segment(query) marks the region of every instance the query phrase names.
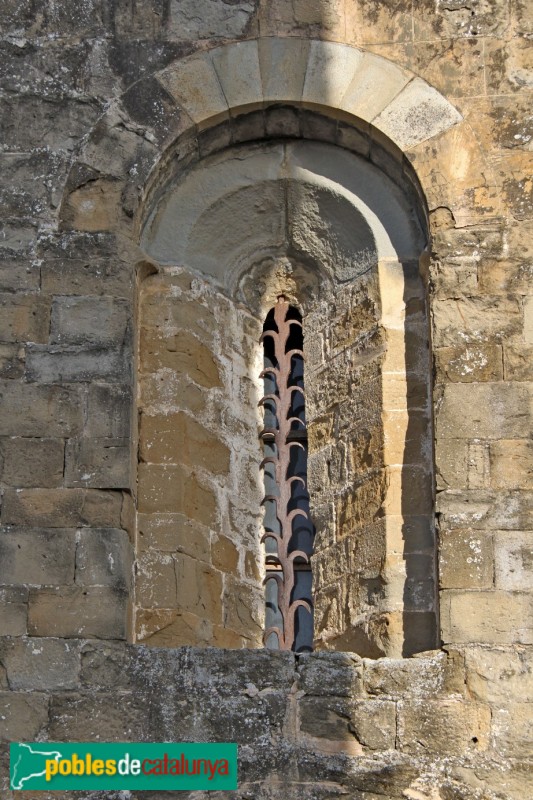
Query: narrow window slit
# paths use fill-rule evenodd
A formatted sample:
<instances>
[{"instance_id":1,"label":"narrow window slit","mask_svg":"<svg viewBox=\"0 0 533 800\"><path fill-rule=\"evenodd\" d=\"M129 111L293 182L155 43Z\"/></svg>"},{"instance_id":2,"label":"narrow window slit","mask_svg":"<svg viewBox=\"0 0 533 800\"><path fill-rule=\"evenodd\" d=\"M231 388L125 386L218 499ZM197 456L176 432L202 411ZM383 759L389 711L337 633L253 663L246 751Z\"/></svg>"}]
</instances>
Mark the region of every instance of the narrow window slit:
<instances>
[{"instance_id":1,"label":"narrow window slit","mask_svg":"<svg viewBox=\"0 0 533 800\"><path fill-rule=\"evenodd\" d=\"M311 520L307 487L307 433L305 412L303 339L302 317L296 308L290 306L284 297L280 296L275 307L269 311L263 327L264 367L261 376L264 380L264 395L261 401L264 411L264 427L261 433L264 457L261 465L264 470L265 497L263 503L265 508L263 541L265 546L266 621L264 643L269 648L303 652L312 650L313 637L311 556L313 548L314 528Z\"/></svg>"}]
</instances>

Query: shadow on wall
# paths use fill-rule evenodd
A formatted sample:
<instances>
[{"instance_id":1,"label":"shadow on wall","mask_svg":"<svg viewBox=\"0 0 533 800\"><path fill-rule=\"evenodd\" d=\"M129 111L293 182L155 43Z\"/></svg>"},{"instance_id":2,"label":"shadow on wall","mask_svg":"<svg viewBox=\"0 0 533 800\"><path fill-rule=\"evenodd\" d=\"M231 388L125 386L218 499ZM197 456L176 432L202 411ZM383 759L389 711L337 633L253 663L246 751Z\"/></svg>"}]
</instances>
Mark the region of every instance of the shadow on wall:
<instances>
[{"instance_id":1,"label":"shadow on wall","mask_svg":"<svg viewBox=\"0 0 533 800\"><path fill-rule=\"evenodd\" d=\"M187 300L174 315L172 336L193 335L189 347L204 346L206 362L216 363L218 385L208 388L221 404L242 396L242 384L259 376L260 345L242 339L242 326L259 329L280 293L303 312L304 318L310 447L309 483L317 534L314 574L318 648L352 650L371 657L414 652L434 647L435 633L421 635L420 621L432 574L415 579L432 557L416 540L415 528L432 529L432 507L419 507L416 497L423 485L431 491L431 448L421 419L427 412L429 371L425 293L418 272L418 259L426 244L422 224L413 212L412 197L372 163L328 143L283 140L279 133L275 140L245 143L210 156L168 183L148 217L143 236L143 248L170 280L185 285L171 290ZM237 601L256 630L261 574L252 578L242 570L251 549L255 559L262 560L256 549L245 543L236 526L227 529L228 500L217 476L204 465L204 480L214 498L206 535L209 541L203 574L219 570L215 582L222 587L232 578ZM209 643L210 630L234 646L251 646L250 631L224 604L209 609L209 618L188 619L190 643ZM261 457L253 427L261 422L242 406L241 416L249 428L232 437L221 427L228 456L229 482L239 484L240 453L247 451L249 468L257 470ZM221 566L215 556L214 544L223 536L234 557ZM252 508L260 503L252 492L240 512L252 527L259 521ZM404 627L417 629L409 643L404 643ZM180 616L176 597L165 612ZM224 332L211 329L213 317L224 324ZM263 393L257 380L253 387L257 400ZM246 124L244 114L235 124Z\"/></svg>"}]
</instances>

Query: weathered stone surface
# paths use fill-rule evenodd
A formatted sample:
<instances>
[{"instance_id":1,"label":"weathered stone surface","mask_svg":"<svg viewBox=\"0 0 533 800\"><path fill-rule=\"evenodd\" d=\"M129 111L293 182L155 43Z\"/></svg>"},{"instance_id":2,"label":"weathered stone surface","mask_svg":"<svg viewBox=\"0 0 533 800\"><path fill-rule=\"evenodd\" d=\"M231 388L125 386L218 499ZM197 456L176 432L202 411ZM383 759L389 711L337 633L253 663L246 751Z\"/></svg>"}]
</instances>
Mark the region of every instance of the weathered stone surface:
<instances>
[{"instance_id":1,"label":"weathered stone surface","mask_svg":"<svg viewBox=\"0 0 533 800\"><path fill-rule=\"evenodd\" d=\"M55 297L52 306L52 311L50 331L50 340L52 344L103 346L120 345L124 340L130 312L129 304L125 301L104 296L92 297Z\"/></svg>"},{"instance_id":2,"label":"weathered stone surface","mask_svg":"<svg viewBox=\"0 0 533 800\"><path fill-rule=\"evenodd\" d=\"M213 433L184 413L150 416L145 414L141 415L140 438L140 460L153 464L178 463L190 468L200 467L216 474L227 474L229 470L230 456L229 448Z\"/></svg>"},{"instance_id":3,"label":"weathered stone surface","mask_svg":"<svg viewBox=\"0 0 533 800\"><path fill-rule=\"evenodd\" d=\"M396 716L396 703L391 701L369 700L355 701L351 712L349 724L359 742L366 748L373 750L391 750L395 748L397 723Z\"/></svg>"},{"instance_id":4,"label":"weathered stone surface","mask_svg":"<svg viewBox=\"0 0 533 800\"><path fill-rule=\"evenodd\" d=\"M117 439L113 438L95 439L82 438L75 440L71 439L67 443L65 454L65 485L69 487L83 487L101 489L126 489L130 487L131 483L130 473L131 469L131 447L128 439Z\"/></svg>"},{"instance_id":5,"label":"weathered stone surface","mask_svg":"<svg viewBox=\"0 0 533 800\"><path fill-rule=\"evenodd\" d=\"M118 589L128 589L131 579L131 565L132 559L131 546L127 532L123 530L86 528L77 532L76 545L75 582L82 586L112 586Z\"/></svg>"},{"instance_id":6,"label":"weathered stone surface","mask_svg":"<svg viewBox=\"0 0 533 800\"><path fill-rule=\"evenodd\" d=\"M116 694L103 692L96 695L66 692L52 696L50 706L50 716L49 735L56 741L80 741L84 736L86 741L104 740L109 741L138 741L144 739L143 731L146 725L146 701L142 696L121 693L119 707L114 700Z\"/></svg>"},{"instance_id":7,"label":"weathered stone surface","mask_svg":"<svg viewBox=\"0 0 533 800\"><path fill-rule=\"evenodd\" d=\"M63 479L64 457L64 441L60 439L12 438L0 439L0 473L2 482L9 486L28 487L56 487L62 484Z\"/></svg>"},{"instance_id":8,"label":"weathered stone surface","mask_svg":"<svg viewBox=\"0 0 533 800\"><path fill-rule=\"evenodd\" d=\"M224 604L224 626L254 642L257 646L262 644L262 637L264 629L264 592L262 587L254 587L230 575L226 575L223 600Z\"/></svg>"},{"instance_id":9,"label":"weathered stone surface","mask_svg":"<svg viewBox=\"0 0 533 800\"><path fill-rule=\"evenodd\" d=\"M182 612L175 609L163 609L138 609L136 615L136 637L138 642L158 647L176 647L194 642L201 646L208 646L214 641L214 625L208 620L197 616L189 612ZM237 646L242 646L242 639L237 636L238 642Z\"/></svg>"},{"instance_id":10,"label":"weathered stone surface","mask_svg":"<svg viewBox=\"0 0 533 800\"><path fill-rule=\"evenodd\" d=\"M2 719L2 729L0 733L1 740L6 742L17 741L32 741L36 740L40 732L45 727L48 717L49 696L43 693L2 692L0 694L0 712Z\"/></svg>"},{"instance_id":11,"label":"weathered stone surface","mask_svg":"<svg viewBox=\"0 0 533 800\"><path fill-rule=\"evenodd\" d=\"M81 241L74 247L71 257L68 253L56 252L47 254L41 269L43 291L52 294L88 296L91 292L119 298L130 298L132 294L134 274L131 264L117 254L110 254L107 258L103 257L97 241L93 243L93 253L91 254L89 241L84 246ZM105 234L96 234L102 239Z\"/></svg>"},{"instance_id":12,"label":"weathered stone surface","mask_svg":"<svg viewBox=\"0 0 533 800\"><path fill-rule=\"evenodd\" d=\"M311 38L317 35L321 38L331 38L338 39L344 29L344 9L341 0L329 0L325 3L314 0L298 0L294 4L288 5L282 0L275 0L266 4L260 3L259 23L261 34L265 36L278 35L300 35L306 38Z\"/></svg>"},{"instance_id":13,"label":"weathered stone surface","mask_svg":"<svg viewBox=\"0 0 533 800\"><path fill-rule=\"evenodd\" d=\"M188 519L184 514L158 513L149 515L145 514L138 514L137 518L139 551L152 550L174 552L182 552L194 558L209 562L211 555L211 535L208 529L193 520Z\"/></svg>"},{"instance_id":14,"label":"weathered stone surface","mask_svg":"<svg viewBox=\"0 0 533 800\"><path fill-rule=\"evenodd\" d=\"M98 439L128 439L131 434L132 398L132 390L130 386L122 385L91 383L87 397L87 409L86 432L88 436Z\"/></svg>"},{"instance_id":15,"label":"weathered stone surface","mask_svg":"<svg viewBox=\"0 0 533 800\"><path fill-rule=\"evenodd\" d=\"M50 299L39 295L23 294L24 295L0 294L0 340L7 342L48 342L50 322Z\"/></svg>"},{"instance_id":16,"label":"weathered stone surface","mask_svg":"<svg viewBox=\"0 0 533 800\"><path fill-rule=\"evenodd\" d=\"M6 378L11 379L21 378L24 374L25 356L25 351L24 347L18 344L12 344L0 343L0 379Z\"/></svg>"},{"instance_id":17,"label":"weathered stone surface","mask_svg":"<svg viewBox=\"0 0 533 800\"><path fill-rule=\"evenodd\" d=\"M313 654L303 654L300 658L298 671L299 675L299 685L307 695L334 695L338 697L356 697L362 694L362 662L356 655L347 653L323 653L317 652Z\"/></svg>"},{"instance_id":18,"label":"weathered stone surface","mask_svg":"<svg viewBox=\"0 0 533 800\"><path fill-rule=\"evenodd\" d=\"M137 576L135 584L135 598L137 603L141 608L150 609L177 609L176 569L174 559L170 554L151 551L143 554L137 559L135 566Z\"/></svg>"},{"instance_id":19,"label":"weathered stone surface","mask_svg":"<svg viewBox=\"0 0 533 800\"><path fill-rule=\"evenodd\" d=\"M362 746L357 737L350 719L351 702L345 698L333 697L303 697L299 703L301 733L310 739L316 749L331 753L345 753L353 755L362 755L363 751Z\"/></svg>"},{"instance_id":20,"label":"weathered stone surface","mask_svg":"<svg viewBox=\"0 0 533 800\"><path fill-rule=\"evenodd\" d=\"M533 547L531 533L515 531L501 531L494 534L495 583L496 588L507 591L531 591L533 586Z\"/></svg>"},{"instance_id":21,"label":"weathered stone surface","mask_svg":"<svg viewBox=\"0 0 533 800\"><path fill-rule=\"evenodd\" d=\"M504 345L504 374L506 380L515 381L533 381L533 346L529 345L518 344L514 345Z\"/></svg>"},{"instance_id":22,"label":"weathered stone surface","mask_svg":"<svg viewBox=\"0 0 533 800\"><path fill-rule=\"evenodd\" d=\"M448 490L440 492L437 498L437 509L441 516L441 522L447 526L480 529L524 530L529 528L533 519L533 493L524 491L516 491L495 493L481 490L473 491Z\"/></svg>"},{"instance_id":23,"label":"weathered stone surface","mask_svg":"<svg viewBox=\"0 0 533 800\"><path fill-rule=\"evenodd\" d=\"M75 531L56 528L48 530L36 529L9 529L0 529L0 584L9 585L13 584L46 585L58 585L71 583L74 571Z\"/></svg>"},{"instance_id":24,"label":"weathered stone surface","mask_svg":"<svg viewBox=\"0 0 533 800\"><path fill-rule=\"evenodd\" d=\"M49 147L54 149L71 151L81 136L90 130L99 112L98 104L76 99L64 99L60 102L36 96L21 96L17 98L5 97L2 101L2 123L0 130L2 140L11 152L26 152L32 148Z\"/></svg>"},{"instance_id":25,"label":"weathered stone surface","mask_svg":"<svg viewBox=\"0 0 533 800\"><path fill-rule=\"evenodd\" d=\"M496 751L505 757L511 757L523 759L531 759L533 752L533 720L530 703L514 702L495 709L492 724L492 733L493 745Z\"/></svg>"},{"instance_id":26,"label":"weathered stone surface","mask_svg":"<svg viewBox=\"0 0 533 800\"><path fill-rule=\"evenodd\" d=\"M5 640L0 644L0 660L6 669L9 686L12 690L44 690L53 691L76 688L79 684L80 658L79 646L75 643L67 642L53 638L32 638Z\"/></svg>"},{"instance_id":27,"label":"weathered stone surface","mask_svg":"<svg viewBox=\"0 0 533 800\"><path fill-rule=\"evenodd\" d=\"M440 692L443 686L446 659L443 653L437 652L428 657L424 656L405 660L381 659L374 661L364 660L364 687L370 696L384 696L400 699L408 694L414 697L431 697Z\"/></svg>"},{"instance_id":28,"label":"weathered stone surface","mask_svg":"<svg viewBox=\"0 0 533 800\"><path fill-rule=\"evenodd\" d=\"M510 697L518 698L525 703L533 703L533 673L532 654L530 648L520 646L512 648L490 647L467 647L465 653L467 686L473 697L483 703L506 704Z\"/></svg>"},{"instance_id":29,"label":"weathered stone surface","mask_svg":"<svg viewBox=\"0 0 533 800\"><path fill-rule=\"evenodd\" d=\"M253 18L256 7L255 3L244 0L239 0L229 6L220 0L214 3L203 0L199 2L171 0L168 22L168 31L170 36L182 41L185 35L191 39L205 39L222 37L227 38L234 38L246 33L254 35Z\"/></svg>"},{"instance_id":30,"label":"weathered stone surface","mask_svg":"<svg viewBox=\"0 0 533 800\"><path fill-rule=\"evenodd\" d=\"M0 434L8 436L56 437L74 435L82 429L81 395L76 388L66 387L27 385L12 381L1 381L0 386L0 403L2 411L0 415Z\"/></svg>"},{"instance_id":31,"label":"weathered stone surface","mask_svg":"<svg viewBox=\"0 0 533 800\"><path fill-rule=\"evenodd\" d=\"M118 492L76 489L28 489L14 490L10 489L5 492L2 510L2 522L7 525L24 525L31 526L38 525L54 528L92 526L120 527L120 518L122 507L122 495Z\"/></svg>"},{"instance_id":32,"label":"weathered stone surface","mask_svg":"<svg viewBox=\"0 0 533 800\"><path fill-rule=\"evenodd\" d=\"M74 382L105 381L112 383L123 383L128 381L130 377L130 360L127 349L90 349L57 345L30 345L27 350L26 365L26 374L29 381L51 384L55 383Z\"/></svg>"},{"instance_id":33,"label":"weathered stone surface","mask_svg":"<svg viewBox=\"0 0 533 800\"><path fill-rule=\"evenodd\" d=\"M435 10L432 6L432 13L427 15L427 6L421 5L414 18L416 38L440 37L445 38L466 38L480 36L501 36L508 26L510 11L508 3L501 3L496 0L489 0L472 7L453 1Z\"/></svg>"},{"instance_id":34,"label":"weathered stone surface","mask_svg":"<svg viewBox=\"0 0 533 800\"><path fill-rule=\"evenodd\" d=\"M21 636L26 634L27 624L27 607L28 591L26 587L8 587L0 588L0 636Z\"/></svg>"},{"instance_id":35,"label":"weathered stone surface","mask_svg":"<svg viewBox=\"0 0 533 800\"><path fill-rule=\"evenodd\" d=\"M450 382L463 382L467 383L487 381L498 381L503 379L503 356L501 347L494 345L477 346L473 345L468 347L453 347L437 348L436 353L436 363L440 375L445 375Z\"/></svg>"},{"instance_id":36,"label":"weathered stone surface","mask_svg":"<svg viewBox=\"0 0 533 800\"><path fill-rule=\"evenodd\" d=\"M442 404L437 419L437 435L446 438L476 438L483 439L516 438L526 438L529 434L533 395L527 385L520 385L509 382L483 384L449 384L445 386Z\"/></svg>"},{"instance_id":37,"label":"weathered stone surface","mask_svg":"<svg viewBox=\"0 0 533 800\"><path fill-rule=\"evenodd\" d=\"M523 319L521 305L517 298L497 296L457 298L453 303L436 300L433 307L434 323L434 346L439 347L455 347L467 344L478 346L482 342L489 344L499 343L521 332Z\"/></svg>"},{"instance_id":38,"label":"weathered stone surface","mask_svg":"<svg viewBox=\"0 0 533 800\"><path fill-rule=\"evenodd\" d=\"M30 636L73 638L84 637L88 638L119 639L125 638L125 606L126 597L122 592L104 587L63 587L58 589L48 588L30 590L28 616L28 632Z\"/></svg>"},{"instance_id":39,"label":"weathered stone surface","mask_svg":"<svg viewBox=\"0 0 533 800\"><path fill-rule=\"evenodd\" d=\"M502 439L501 441L490 443L490 464L491 486L496 489L533 489L533 442L523 439Z\"/></svg>"},{"instance_id":40,"label":"weathered stone surface","mask_svg":"<svg viewBox=\"0 0 533 800\"><path fill-rule=\"evenodd\" d=\"M488 533L466 529L456 529L442 532L439 563L440 588L477 588L481 589L492 588L494 581L494 561L492 537Z\"/></svg>"},{"instance_id":41,"label":"weathered stone surface","mask_svg":"<svg viewBox=\"0 0 533 800\"><path fill-rule=\"evenodd\" d=\"M412 40L413 31L413 22L411 8L403 2L393 6L386 3L369 1L369 2L346 4L346 38L350 42L369 44L385 42L399 42Z\"/></svg>"},{"instance_id":42,"label":"weathered stone surface","mask_svg":"<svg viewBox=\"0 0 533 800\"><path fill-rule=\"evenodd\" d=\"M398 94L381 114L375 119L375 124L400 147L405 148L411 147L444 131L450 127L460 122L462 118L458 111L431 87L420 79L415 78Z\"/></svg>"},{"instance_id":43,"label":"weathered stone surface","mask_svg":"<svg viewBox=\"0 0 533 800\"><path fill-rule=\"evenodd\" d=\"M445 642L465 643L520 644L533 644L533 636L531 632L532 612L530 595L523 593L508 594L502 591L483 591L473 592L447 591L442 593L441 602L442 636Z\"/></svg>"},{"instance_id":44,"label":"weathered stone surface","mask_svg":"<svg viewBox=\"0 0 533 800\"><path fill-rule=\"evenodd\" d=\"M222 623L222 577L221 573L200 562L196 562L186 555L178 554L175 559L177 602L179 608L189 611L218 624Z\"/></svg>"},{"instance_id":45,"label":"weathered stone surface","mask_svg":"<svg viewBox=\"0 0 533 800\"><path fill-rule=\"evenodd\" d=\"M167 368L179 373L184 373L201 386L208 388L220 386L220 375L216 359L206 346L189 333L183 331L166 339L160 338L150 332L141 331L141 371L150 371Z\"/></svg>"},{"instance_id":46,"label":"weathered stone surface","mask_svg":"<svg viewBox=\"0 0 533 800\"><path fill-rule=\"evenodd\" d=\"M212 542L212 562L214 567L222 572L235 575L236 574L239 560L239 551L234 542L227 537L223 536L219 536Z\"/></svg>"},{"instance_id":47,"label":"weathered stone surface","mask_svg":"<svg viewBox=\"0 0 533 800\"><path fill-rule=\"evenodd\" d=\"M212 489L208 488L204 483L199 481L195 474L180 466L165 466L149 464L139 464L139 512L148 514L162 513L180 513L211 528L214 522L217 506L216 498Z\"/></svg>"},{"instance_id":48,"label":"weathered stone surface","mask_svg":"<svg viewBox=\"0 0 533 800\"><path fill-rule=\"evenodd\" d=\"M469 704L453 699L444 699L439 702L428 700L415 700L398 703L398 730L402 751L416 753L436 753L454 755L486 749L490 724L490 712L487 706Z\"/></svg>"},{"instance_id":49,"label":"weathered stone surface","mask_svg":"<svg viewBox=\"0 0 533 800\"><path fill-rule=\"evenodd\" d=\"M495 294L499 292L503 294L527 294L531 285L531 280L533 272L533 267L528 260L518 260L514 261L501 259L483 259L477 269L480 288L489 294ZM525 235L529 236L529 231L525 230Z\"/></svg>"}]
</instances>

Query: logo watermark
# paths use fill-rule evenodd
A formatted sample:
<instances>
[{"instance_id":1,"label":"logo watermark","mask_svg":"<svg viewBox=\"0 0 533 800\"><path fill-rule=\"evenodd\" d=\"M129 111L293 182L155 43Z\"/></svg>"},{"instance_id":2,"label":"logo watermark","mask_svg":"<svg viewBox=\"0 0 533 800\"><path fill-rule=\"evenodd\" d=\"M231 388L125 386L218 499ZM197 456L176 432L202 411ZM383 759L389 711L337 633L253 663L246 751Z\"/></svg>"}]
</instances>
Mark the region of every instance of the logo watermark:
<instances>
[{"instance_id":1,"label":"logo watermark","mask_svg":"<svg viewBox=\"0 0 533 800\"><path fill-rule=\"evenodd\" d=\"M175 790L235 790L237 786L237 743L123 743L11 743L10 748L10 785L12 790L58 791L69 790Z\"/></svg>"}]
</instances>

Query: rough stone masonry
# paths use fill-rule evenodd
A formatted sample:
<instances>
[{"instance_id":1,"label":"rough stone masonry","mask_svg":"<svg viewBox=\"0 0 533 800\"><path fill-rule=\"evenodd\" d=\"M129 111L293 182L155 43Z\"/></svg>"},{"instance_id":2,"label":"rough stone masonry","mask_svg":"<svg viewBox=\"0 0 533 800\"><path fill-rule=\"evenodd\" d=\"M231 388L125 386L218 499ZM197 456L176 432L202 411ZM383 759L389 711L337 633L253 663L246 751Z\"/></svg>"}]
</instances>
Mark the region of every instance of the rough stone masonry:
<instances>
[{"instance_id":1,"label":"rough stone masonry","mask_svg":"<svg viewBox=\"0 0 533 800\"><path fill-rule=\"evenodd\" d=\"M393 800L523 800L533 793L532 429L533 337L531 114L533 9L529 0L397 0L80 0L4 0L0 25L0 140L2 233L0 237L0 798L15 800L7 779L9 741L238 741L241 773L234 800ZM309 422L309 486L317 534L314 560L316 653L282 653L262 648L264 608L260 455L260 333L265 314L280 291L303 311ZM104 793L80 792L79 798L103 799Z\"/></svg>"}]
</instances>

